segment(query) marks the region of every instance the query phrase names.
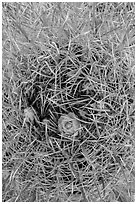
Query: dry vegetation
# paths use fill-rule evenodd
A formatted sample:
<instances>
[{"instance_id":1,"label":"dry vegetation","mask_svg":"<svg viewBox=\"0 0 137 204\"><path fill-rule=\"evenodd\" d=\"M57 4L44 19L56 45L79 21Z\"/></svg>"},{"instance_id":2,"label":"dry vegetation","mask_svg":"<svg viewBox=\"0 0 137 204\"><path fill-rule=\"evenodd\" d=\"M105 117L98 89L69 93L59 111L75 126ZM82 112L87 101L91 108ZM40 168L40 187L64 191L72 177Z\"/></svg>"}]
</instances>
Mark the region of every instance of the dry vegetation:
<instances>
[{"instance_id":1,"label":"dry vegetation","mask_svg":"<svg viewBox=\"0 0 137 204\"><path fill-rule=\"evenodd\" d=\"M36 3L15 3L3 3L2 13L3 23L2 35L3 49L2 73L3 77L3 150L3 201L16 202L38 202L85 201L89 202L100 201L112 201L129 202L134 201L134 176L135 172L134 161L134 110L135 106L134 95L135 81L134 77L135 21L135 3ZM58 130L58 122L61 115L71 113L75 114L81 126L81 130L76 138L63 137Z\"/></svg>"}]
</instances>

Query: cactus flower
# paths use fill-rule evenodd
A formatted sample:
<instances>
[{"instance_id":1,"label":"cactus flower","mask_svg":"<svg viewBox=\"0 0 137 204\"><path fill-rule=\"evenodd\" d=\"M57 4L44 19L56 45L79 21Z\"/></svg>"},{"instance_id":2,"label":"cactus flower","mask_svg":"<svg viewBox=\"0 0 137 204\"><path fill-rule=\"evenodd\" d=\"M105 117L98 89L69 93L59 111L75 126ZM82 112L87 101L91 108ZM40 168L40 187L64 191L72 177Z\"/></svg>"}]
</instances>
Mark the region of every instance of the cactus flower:
<instances>
[{"instance_id":1,"label":"cactus flower","mask_svg":"<svg viewBox=\"0 0 137 204\"><path fill-rule=\"evenodd\" d=\"M74 113L71 113L67 114L65 116L65 114L60 117L58 121L58 128L60 133L64 136L72 137L73 136L77 136L80 131L80 128L81 126L79 122L76 118L75 114Z\"/></svg>"}]
</instances>

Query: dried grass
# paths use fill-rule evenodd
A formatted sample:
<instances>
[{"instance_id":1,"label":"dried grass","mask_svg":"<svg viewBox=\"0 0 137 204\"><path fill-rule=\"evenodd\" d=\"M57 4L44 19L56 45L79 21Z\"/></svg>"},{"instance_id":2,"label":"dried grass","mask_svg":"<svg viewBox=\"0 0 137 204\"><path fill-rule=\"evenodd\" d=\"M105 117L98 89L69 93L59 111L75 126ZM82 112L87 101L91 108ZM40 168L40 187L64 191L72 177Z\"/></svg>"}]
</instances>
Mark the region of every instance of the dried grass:
<instances>
[{"instance_id":1,"label":"dried grass","mask_svg":"<svg viewBox=\"0 0 137 204\"><path fill-rule=\"evenodd\" d=\"M3 53L3 202L36 202L86 201L90 202L101 201L108 202L112 201L129 202L134 201L134 148L135 144L134 139L134 112L135 104L134 95L135 81L134 77L135 43L135 3L82 3L3 3L3 27L2 31ZM77 140L71 140L66 137L61 136L58 130L58 120L61 115L70 113L74 113L81 124L82 129ZM34 115L27 115L27 120L25 120L24 110L33 110Z\"/></svg>"}]
</instances>

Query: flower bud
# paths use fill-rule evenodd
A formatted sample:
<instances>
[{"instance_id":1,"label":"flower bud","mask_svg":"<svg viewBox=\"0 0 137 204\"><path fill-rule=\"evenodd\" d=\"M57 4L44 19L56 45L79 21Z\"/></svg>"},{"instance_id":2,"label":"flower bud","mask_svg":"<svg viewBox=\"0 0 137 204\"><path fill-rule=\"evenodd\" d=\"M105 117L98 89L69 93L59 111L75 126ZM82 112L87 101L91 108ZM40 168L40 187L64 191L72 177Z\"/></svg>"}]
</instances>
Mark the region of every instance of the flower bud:
<instances>
[{"instance_id":1,"label":"flower bud","mask_svg":"<svg viewBox=\"0 0 137 204\"><path fill-rule=\"evenodd\" d=\"M66 136L71 137L75 135L76 137L80 131L80 128L81 126L79 122L76 118L75 114L74 113L70 113L68 114L65 115L65 114L60 117L58 121L58 128L60 132L63 136Z\"/></svg>"}]
</instances>

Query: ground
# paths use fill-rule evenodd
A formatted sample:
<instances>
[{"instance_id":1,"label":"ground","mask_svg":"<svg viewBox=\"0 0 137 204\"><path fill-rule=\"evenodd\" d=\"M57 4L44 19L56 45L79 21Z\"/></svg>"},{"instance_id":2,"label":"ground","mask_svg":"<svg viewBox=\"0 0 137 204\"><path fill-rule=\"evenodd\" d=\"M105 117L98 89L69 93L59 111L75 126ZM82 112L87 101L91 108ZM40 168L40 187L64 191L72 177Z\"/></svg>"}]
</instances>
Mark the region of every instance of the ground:
<instances>
[{"instance_id":1,"label":"ground","mask_svg":"<svg viewBox=\"0 0 137 204\"><path fill-rule=\"evenodd\" d=\"M2 167L3 202L68 202L77 201L92 202L99 201L110 202L114 201L125 202L134 201L134 186L135 164L134 158L135 134L135 123L134 119L135 107L135 38L135 4L130 2L96 3L77 3L64 2L52 3L43 2L31 3L2 3L2 109L2 125L3 130L2 145L3 160ZM80 127L76 134L66 135L60 122L64 115L73 115L72 122L73 127L69 133Z\"/></svg>"}]
</instances>

